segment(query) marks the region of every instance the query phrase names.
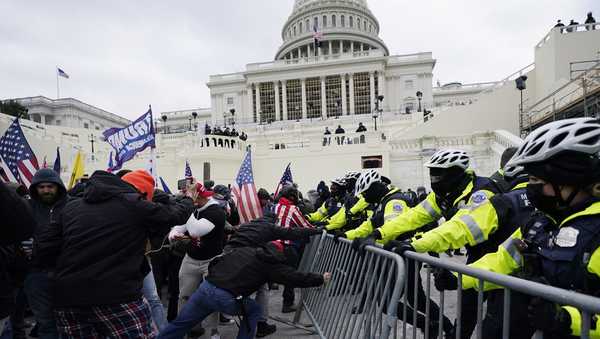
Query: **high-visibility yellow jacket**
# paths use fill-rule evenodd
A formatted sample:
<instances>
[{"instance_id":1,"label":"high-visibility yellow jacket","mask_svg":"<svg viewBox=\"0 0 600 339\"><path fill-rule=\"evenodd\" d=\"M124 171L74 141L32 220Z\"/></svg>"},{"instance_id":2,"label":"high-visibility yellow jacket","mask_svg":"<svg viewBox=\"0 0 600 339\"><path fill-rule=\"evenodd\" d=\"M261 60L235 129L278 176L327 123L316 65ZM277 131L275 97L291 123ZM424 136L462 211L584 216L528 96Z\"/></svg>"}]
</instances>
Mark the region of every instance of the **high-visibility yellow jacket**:
<instances>
[{"instance_id":1,"label":"high-visibility yellow jacket","mask_svg":"<svg viewBox=\"0 0 600 339\"><path fill-rule=\"evenodd\" d=\"M600 222L600 202L594 202L584 210L571 215L560 223L549 228L547 223L552 222L550 217L542 217L534 216L536 220L524 236L522 227L519 229L498 248L497 252L490 253L468 266L503 274L518 274L526 263L519 249L519 245L525 237L533 239L534 244L528 247L537 249L538 257L541 262L542 271L540 274L553 286L566 289L574 289L597 295L600 289L597 282L600 277L600 241L596 230ZM573 335L580 336L581 314L576 308L569 306L562 306L571 316L571 328ZM478 279L463 274L462 289L478 288ZM590 334L591 338L600 338L600 320L597 320L596 326ZM596 279L592 291L585 291L585 279ZM484 290L496 289L500 287L490 283L484 283ZM585 258L579 262L579 258Z\"/></svg>"},{"instance_id":2,"label":"high-visibility yellow jacket","mask_svg":"<svg viewBox=\"0 0 600 339\"><path fill-rule=\"evenodd\" d=\"M325 201L314 213L309 214L307 219L312 223L327 221L331 217L337 213L342 208L343 202L341 198L331 197Z\"/></svg>"},{"instance_id":3,"label":"high-visibility yellow jacket","mask_svg":"<svg viewBox=\"0 0 600 339\"><path fill-rule=\"evenodd\" d=\"M372 233L374 229L381 227L395 219L409 210L408 204L403 200L404 197L399 189L395 188L383 197L381 202L380 202L370 218L364 222L357 228L346 232L345 234L348 239L352 240L358 238L362 238L366 237Z\"/></svg>"},{"instance_id":4,"label":"high-visibility yellow jacket","mask_svg":"<svg viewBox=\"0 0 600 339\"><path fill-rule=\"evenodd\" d=\"M458 210L488 199L498 192L494 184L489 178L477 177L473 172L469 172L471 180L460 195L452 204L444 208L438 204L436 193L432 192L428 195L426 199L403 215L384 225L379 230L383 243L386 243L405 233L416 230L423 227L444 217L448 220L458 212Z\"/></svg>"},{"instance_id":5,"label":"high-visibility yellow jacket","mask_svg":"<svg viewBox=\"0 0 600 339\"><path fill-rule=\"evenodd\" d=\"M330 218L328 225L325 226L326 229L330 231L344 228L346 226L348 213L345 205L339 211ZM369 207L369 203L367 203L362 195L359 195L359 199L350 209L350 215L357 215L361 213Z\"/></svg>"},{"instance_id":6,"label":"high-visibility yellow jacket","mask_svg":"<svg viewBox=\"0 0 600 339\"><path fill-rule=\"evenodd\" d=\"M485 242L489 241L493 233L497 239L488 252L492 251L517 228L522 225L516 224L511 224L515 219L526 220L534 210L527 198L525 191L526 183L521 183L516 185L511 193L498 194L493 197L471 205L467 208L460 209L452 218L436 228L414 239L411 244L418 253L430 252L441 253L451 249L457 249L467 245L473 247L479 246ZM499 228L503 230L502 234L496 234Z\"/></svg>"}]
</instances>

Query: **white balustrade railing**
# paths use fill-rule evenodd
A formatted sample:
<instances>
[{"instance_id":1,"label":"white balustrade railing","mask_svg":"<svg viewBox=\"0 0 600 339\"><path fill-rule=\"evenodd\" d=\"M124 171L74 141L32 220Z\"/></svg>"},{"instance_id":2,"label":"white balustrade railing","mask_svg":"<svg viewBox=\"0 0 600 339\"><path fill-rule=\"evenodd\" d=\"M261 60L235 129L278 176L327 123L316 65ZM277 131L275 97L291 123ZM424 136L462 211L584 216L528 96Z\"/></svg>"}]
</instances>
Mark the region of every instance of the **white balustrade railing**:
<instances>
[{"instance_id":1,"label":"white balustrade railing","mask_svg":"<svg viewBox=\"0 0 600 339\"><path fill-rule=\"evenodd\" d=\"M600 23L593 23L589 24L582 24L572 25L560 27L555 27L551 29L549 33L544 36L536 46L536 48L540 48L546 44L548 40L552 37L552 34L569 34L573 33L591 31L600 29Z\"/></svg>"}]
</instances>

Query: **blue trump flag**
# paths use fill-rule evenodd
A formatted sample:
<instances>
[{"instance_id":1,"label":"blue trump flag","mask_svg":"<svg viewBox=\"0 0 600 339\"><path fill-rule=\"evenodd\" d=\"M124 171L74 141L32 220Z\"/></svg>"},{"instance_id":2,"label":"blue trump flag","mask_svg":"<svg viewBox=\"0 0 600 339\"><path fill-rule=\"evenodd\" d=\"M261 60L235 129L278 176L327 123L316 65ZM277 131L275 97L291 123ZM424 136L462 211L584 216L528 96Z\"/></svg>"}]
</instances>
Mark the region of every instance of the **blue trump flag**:
<instances>
[{"instance_id":1,"label":"blue trump flag","mask_svg":"<svg viewBox=\"0 0 600 339\"><path fill-rule=\"evenodd\" d=\"M103 134L107 142L112 146L115 151L114 160L114 166L109 170L114 171L121 169L124 163L132 159L138 153L143 151L148 147L155 148L155 134L151 107L147 112L127 127L121 129L113 128L106 130Z\"/></svg>"}]
</instances>

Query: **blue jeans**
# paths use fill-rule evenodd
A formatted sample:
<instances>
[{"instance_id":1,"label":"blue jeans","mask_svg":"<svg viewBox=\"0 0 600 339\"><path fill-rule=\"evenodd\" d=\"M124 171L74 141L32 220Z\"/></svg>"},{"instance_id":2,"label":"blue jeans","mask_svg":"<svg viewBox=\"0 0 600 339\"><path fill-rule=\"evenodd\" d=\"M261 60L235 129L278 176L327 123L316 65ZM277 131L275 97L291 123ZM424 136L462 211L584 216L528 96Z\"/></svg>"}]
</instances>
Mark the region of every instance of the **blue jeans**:
<instances>
[{"instance_id":1,"label":"blue jeans","mask_svg":"<svg viewBox=\"0 0 600 339\"><path fill-rule=\"evenodd\" d=\"M48 273L46 272L32 271L34 272L29 273L25 281L25 290L30 307L38 324L38 329L39 339L59 339L54 313L54 305L52 292L54 288L54 281L48 277Z\"/></svg>"},{"instance_id":2,"label":"blue jeans","mask_svg":"<svg viewBox=\"0 0 600 339\"><path fill-rule=\"evenodd\" d=\"M178 317L168 325L158 336L159 339L180 339L198 323L214 312L220 312L232 315L242 315L243 313L239 303L231 293L219 288L205 280L193 294L180 312ZM252 299L244 297L243 302L245 311L246 319L242 321L238 334L237 339L252 339L255 335L257 323L262 313L261 307Z\"/></svg>"},{"instance_id":3,"label":"blue jeans","mask_svg":"<svg viewBox=\"0 0 600 339\"><path fill-rule=\"evenodd\" d=\"M154 278L152 271L144 278L143 283L142 291L144 298L148 301L151 310L152 318L158 329L160 332L167 325L167 321L165 311L159 296L158 295L156 286Z\"/></svg>"}]
</instances>

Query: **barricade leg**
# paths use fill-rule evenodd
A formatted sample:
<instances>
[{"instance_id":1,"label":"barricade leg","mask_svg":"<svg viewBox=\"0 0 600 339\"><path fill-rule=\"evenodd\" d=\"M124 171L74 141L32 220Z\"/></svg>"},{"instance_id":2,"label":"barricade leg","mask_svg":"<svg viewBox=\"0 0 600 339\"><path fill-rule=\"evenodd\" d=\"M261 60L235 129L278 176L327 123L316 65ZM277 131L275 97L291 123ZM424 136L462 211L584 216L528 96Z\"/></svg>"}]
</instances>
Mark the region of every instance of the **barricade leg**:
<instances>
[{"instance_id":1,"label":"barricade leg","mask_svg":"<svg viewBox=\"0 0 600 339\"><path fill-rule=\"evenodd\" d=\"M487 303L487 310L483 324L483 338L498 339L502 338L519 339L530 339L535 331L530 327L527 315L527 308L529 304L530 297L515 291L510 291L510 301L508 309L508 316L507 318L504 306L505 303L504 290L494 290L489 292ZM508 334L503 336L505 319L509 319L509 327L507 328Z\"/></svg>"}]
</instances>

